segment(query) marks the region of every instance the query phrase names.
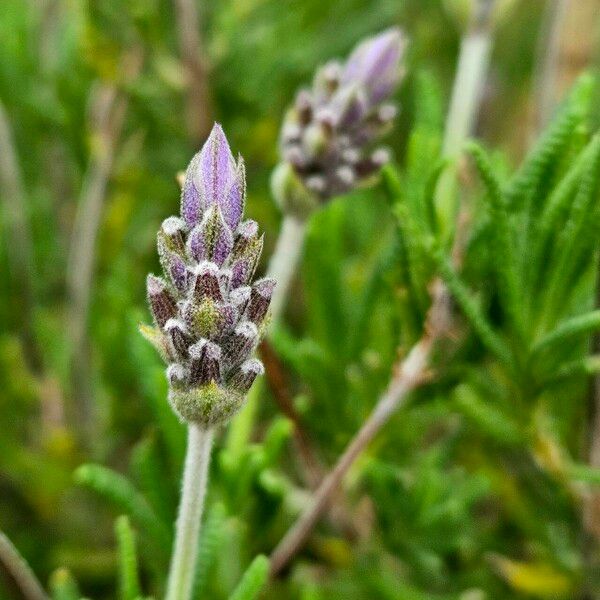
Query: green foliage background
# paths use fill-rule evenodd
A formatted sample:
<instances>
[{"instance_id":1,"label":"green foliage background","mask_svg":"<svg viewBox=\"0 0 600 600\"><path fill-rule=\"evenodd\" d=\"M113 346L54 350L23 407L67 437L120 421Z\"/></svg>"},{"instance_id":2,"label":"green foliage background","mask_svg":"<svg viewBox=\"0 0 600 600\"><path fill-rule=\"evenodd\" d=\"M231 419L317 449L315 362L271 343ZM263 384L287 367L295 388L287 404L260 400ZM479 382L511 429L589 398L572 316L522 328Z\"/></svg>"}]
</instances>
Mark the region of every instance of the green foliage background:
<instances>
[{"instance_id":1,"label":"green foliage background","mask_svg":"<svg viewBox=\"0 0 600 600\"><path fill-rule=\"evenodd\" d=\"M266 261L276 240L280 216L269 195L268 178L276 162L279 120L296 90L326 58L343 55L363 36L395 24L409 34L408 76L398 95L403 111L389 141L397 158L379 186L336 200L311 218L300 276L294 287L285 323L272 338L303 426L321 463L331 466L385 388L394 360L419 338L429 301L426 284L440 272L454 294L457 324L436 362L436 375L389 424L352 470L340 505L356 529L350 538L335 519L325 519L290 570L266 588L264 598L457 600L596 597L584 593L599 593L594 544L583 527L583 498L600 480L600 473L586 466L590 376L598 370L598 358L590 355L590 335L600 324L594 309L597 249L599 141L593 137L597 94L593 82L581 82L559 114L537 153L511 176L526 150L537 42L544 2L520 2L498 33L478 136L494 153L476 147L459 191L470 210L472 223L462 273L452 271L432 203L444 124L461 31L446 4L433 0L301 0L230 0L199 3L214 117L222 123L234 150L244 155L248 168L248 214L266 230ZM166 0L41 1L4 0L0 20L0 99L11 124L34 251L33 313L26 324L18 273L11 269L10 213L0 212L0 525L58 598L134 598L141 592L159 597L168 563L186 433L168 409L162 364L136 330L139 322L148 320L144 295L145 273L158 270L154 236L162 220L177 211L179 193L175 177L198 148L186 131L185 92L172 3ZM291 430L265 384L249 435L239 424L218 437L195 587L195 598L229 598L257 554L269 554L306 501L306 482ZM89 329L94 415L92 432L78 428L69 372L69 310L65 284L70 234L81 191L98 143L89 121L90 99L100 84L115 84L129 101L106 195L95 258ZM143 67L134 78L124 75L123 60L133 48L141 51ZM42 369L35 369L21 335L28 327L40 351ZM259 557L243 580L250 588L266 567ZM131 569L136 540L141 570ZM7 581L0 597L14 597Z\"/></svg>"}]
</instances>

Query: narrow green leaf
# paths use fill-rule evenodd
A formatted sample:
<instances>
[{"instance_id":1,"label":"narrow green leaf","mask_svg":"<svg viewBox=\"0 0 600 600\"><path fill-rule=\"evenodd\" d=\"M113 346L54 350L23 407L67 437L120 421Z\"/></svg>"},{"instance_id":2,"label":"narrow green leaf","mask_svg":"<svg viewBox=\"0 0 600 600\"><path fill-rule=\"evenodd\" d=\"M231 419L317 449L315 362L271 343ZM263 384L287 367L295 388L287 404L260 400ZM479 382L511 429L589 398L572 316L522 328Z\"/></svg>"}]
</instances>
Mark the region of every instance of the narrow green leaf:
<instances>
[{"instance_id":1,"label":"narrow green leaf","mask_svg":"<svg viewBox=\"0 0 600 600\"><path fill-rule=\"evenodd\" d=\"M405 250L400 241L399 237L395 237L392 244L382 249L373 266L364 286L364 290L358 303L353 325L350 331L349 357L354 358L365 348L367 333L371 313L379 292L383 286L385 275L396 265L400 262L400 268L404 267ZM407 283L408 273L406 273L406 277L402 277L403 283Z\"/></svg>"},{"instance_id":2,"label":"narrow green leaf","mask_svg":"<svg viewBox=\"0 0 600 600\"><path fill-rule=\"evenodd\" d=\"M597 153L600 142L600 136L595 136L579 154L569 169L552 192L544 207L542 214L534 223L534 230L532 248L530 253L533 273L535 278L534 284L546 284L543 276L548 266L548 261L545 255L548 250L549 243L552 235L560 223L566 221L569 210L581 181L581 177L593 157Z\"/></svg>"},{"instance_id":3,"label":"narrow green leaf","mask_svg":"<svg viewBox=\"0 0 600 600\"><path fill-rule=\"evenodd\" d=\"M594 153L590 157L576 196L572 204L568 220L564 225L554 245L553 265L545 292L545 300L542 313L542 322L549 327L565 303L565 297L574 285L572 278L573 271L580 257L582 248L586 247L592 236L596 240L596 233L590 224L594 222L590 214L597 199L600 165L600 144L596 144Z\"/></svg>"},{"instance_id":4,"label":"narrow green leaf","mask_svg":"<svg viewBox=\"0 0 600 600\"><path fill-rule=\"evenodd\" d=\"M260 555L255 558L246 571L237 587L230 596L229 600L255 600L267 582L270 565L268 558L264 555Z\"/></svg>"},{"instance_id":5,"label":"narrow green leaf","mask_svg":"<svg viewBox=\"0 0 600 600\"><path fill-rule=\"evenodd\" d=\"M427 285L429 281L427 265L428 261L424 245L424 241L428 233L423 228L408 205L406 195L399 180L399 176L393 168L388 166L383 171L383 180L385 189L397 220L398 228L406 255L411 293L414 297L422 317L428 307L429 297L427 291Z\"/></svg>"},{"instance_id":6,"label":"narrow green leaf","mask_svg":"<svg viewBox=\"0 0 600 600\"><path fill-rule=\"evenodd\" d=\"M119 557L119 584L120 598L123 600L136 600L141 594L139 582L137 558L135 546L134 534L127 516L120 516L115 523L115 531L118 543Z\"/></svg>"},{"instance_id":7,"label":"narrow green leaf","mask_svg":"<svg viewBox=\"0 0 600 600\"><path fill-rule=\"evenodd\" d=\"M198 599L207 597L208 578L211 570L216 561L218 553L223 541L226 513L224 505L220 503L216 503L210 508L205 522L202 527L196 564L194 587L192 597Z\"/></svg>"},{"instance_id":8,"label":"narrow green leaf","mask_svg":"<svg viewBox=\"0 0 600 600\"><path fill-rule=\"evenodd\" d=\"M593 355L578 359L565 364L554 373L548 375L547 378L541 382L546 385L565 379L572 377L592 376L600 373L600 355Z\"/></svg>"},{"instance_id":9,"label":"narrow green leaf","mask_svg":"<svg viewBox=\"0 0 600 600\"><path fill-rule=\"evenodd\" d=\"M433 132L437 132L441 135L443 129L444 109L441 90L437 80L431 71L421 70L416 74L415 81L414 107L415 113L414 121L415 127L423 128Z\"/></svg>"},{"instance_id":10,"label":"narrow green leaf","mask_svg":"<svg viewBox=\"0 0 600 600\"><path fill-rule=\"evenodd\" d=\"M490 436L503 443L512 444L523 442L524 436L519 430L517 423L513 422L510 416L493 405L491 399L484 401L476 391L469 384L461 384L455 390L453 394L453 398L461 411L470 420L477 425L478 429Z\"/></svg>"},{"instance_id":11,"label":"narrow green leaf","mask_svg":"<svg viewBox=\"0 0 600 600\"><path fill-rule=\"evenodd\" d=\"M542 352L562 344L572 338L589 334L600 329L600 309L586 314L574 317L558 325L558 327L540 339L534 346L531 353L534 357L538 355Z\"/></svg>"},{"instance_id":12,"label":"narrow green leaf","mask_svg":"<svg viewBox=\"0 0 600 600\"><path fill-rule=\"evenodd\" d=\"M557 158L567 145L573 131L589 110L594 86L594 78L589 75L583 75L577 82L562 108L526 160L506 190L507 203L511 210L516 210L526 201L531 191L537 188L540 180L548 168Z\"/></svg>"},{"instance_id":13,"label":"narrow green leaf","mask_svg":"<svg viewBox=\"0 0 600 600\"><path fill-rule=\"evenodd\" d=\"M522 305L520 301L517 267L514 253L515 243L510 224L507 206L501 190L501 185L484 150L477 143L469 143L466 148L472 156L478 171L487 191L487 197L489 204L490 215L494 225L491 231L494 241L495 250L493 254L494 258L494 264L497 275L499 287L499 296L504 310L518 334L523 335L523 318Z\"/></svg>"},{"instance_id":14,"label":"narrow green leaf","mask_svg":"<svg viewBox=\"0 0 600 600\"><path fill-rule=\"evenodd\" d=\"M293 422L283 416L279 416L274 418L265 435L262 445L264 460L264 467L271 466L276 462L284 448L286 443L290 438L294 428Z\"/></svg>"},{"instance_id":15,"label":"narrow green leaf","mask_svg":"<svg viewBox=\"0 0 600 600\"><path fill-rule=\"evenodd\" d=\"M466 286L454 270L445 254L438 248L433 251L440 274L473 329L485 346L503 362L508 365L512 365L512 356L510 350L503 341L495 332Z\"/></svg>"}]
</instances>

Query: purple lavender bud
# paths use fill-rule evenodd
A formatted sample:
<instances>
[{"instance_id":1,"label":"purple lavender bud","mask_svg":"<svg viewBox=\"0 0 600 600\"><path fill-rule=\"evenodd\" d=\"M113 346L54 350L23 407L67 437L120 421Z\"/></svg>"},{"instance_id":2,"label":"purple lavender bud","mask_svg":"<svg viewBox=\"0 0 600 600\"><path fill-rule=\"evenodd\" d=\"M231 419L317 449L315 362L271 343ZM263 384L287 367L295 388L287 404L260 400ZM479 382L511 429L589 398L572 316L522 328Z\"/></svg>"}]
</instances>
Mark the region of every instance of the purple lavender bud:
<instances>
[{"instance_id":1,"label":"purple lavender bud","mask_svg":"<svg viewBox=\"0 0 600 600\"><path fill-rule=\"evenodd\" d=\"M273 193L284 211L304 220L316 206L335 196L352 190L382 166L368 157L374 142L382 136L397 112L396 107L387 102L402 78L401 62L406 44L403 34L397 29L390 29L359 44L344 64L330 62L316 72L311 91L303 89L299 92L283 123L280 144L282 163L290 165L291 169L277 168L272 179ZM354 169L353 167L367 160L370 168ZM299 184L305 187L305 194L299 192Z\"/></svg>"},{"instance_id":2,"label":"purple lavender bud","mask_svg":"<svg viewBox=\"0 0 600 600\"><path fill-rule=\"evenodd\" d=\"M260 338L256 325L262 321L268 309L273 283L265 280L250 287L262 251L263 239L254 220L242 221L245 198L245 174L242 160L235 161L221 127L216 125L202 149L192 160L187 170L181 197L181 217L170 217L164 221L158 234L158 251L167 282L154 276L148 276L148 298L156 328L144 328L145 335L155 343L168 363L169 401L181 419L207 426L227 421L241 406L246 393L260 370L249 358ZM249 321L249 314L253 314L256 324Z\"/></svg>"},{"instance_id":3,"label":"purple lavender bud","mask_svg":"<svg viewBox=\"0 0 600 600\"><path fill-rule=\"evenodd\" d=\"M159 239L165 248L180 255L185 254L185 222L180 217L169 217L163 221L159 234Z\"/></svg>"},{"instance_id":4,"label":"purple lavender bud","mask_svg":"<svg viewBox=\"0 0 600 600\"><path fill-rule=\"evenodd\" d=\"M229 227L235 230L242 216L245 197L245 170L241 160L236 164L223 131L220 125L215 125L209 137L199 154L195 156L187 170L182 195L181 208L182 216L190 228L198 224L201 217L211 205L215 205L220 209Z\"/></svg>"},{"instance_id":5,"label":"purple lavender bud","mask_svg":"<svg viewBox=\"0 0 600 600\"><path fill-rule=\"evenodd\" d=\"M180 292L185 292L188 284L188 270L183 258L178 254L168 249L163 245L161 243L160 237L158 247L160 260L163 270L168 277L173 286Z\"/></svg>"},{"instance_id":6,"label":"purple lavender bud","mask_svg":"<svg viewBox=\"0 0 600 600\"><path fill-rule=\"evenodd\" d=\"M162 279L150 274L147 278L147 292L148 300L154 319L155 324L159 327L163 327L169 319L175 318L177 311L177 306L175 300L168 290L165 283Z\"/></svg>"},{"instance_id":7,"label":"purple lavender bud","mask_svg":"<svg viewBox=\"0 0 600 600\"><path fill-rule=\"evenodd\" d=\"M261 324L267 314L276 282L270 278L266 278L258 281L252 286L251 291L250 298L246 313L249 320L253 322L257 326Z\"/></svg>"},{"instance_id":8,"label":"purple lavender bud","mask_svg":"<svg viewBox=\"0 0 600 600\"><path fill-rule=\"evenodd\" d=\"M205 385L212 382L221 383L221 371L220 367L221 353L220 347L216 344L205 339L202 339L189 348L190 364L190 383L193 385Z\"/></svg>"},{"instance_id":9,"label":"purple lavender bud","mask_svg":"<svg viewBox=\"0 0 600 600\"><path fill-rule=\"evenodd\" d=\"M211 206L207 211L200 226L202 235L200 244L202 248L202 254L205 259L210 260L221 266L229 255L233 247L233 233L225 222L221 209L217 206Z\"/></svg>"},{"instance_id":10,"label":"purple lavender bud","mask_svg":"<svg viewBox=\"0 0 600 600\"><path fill-rule=\"evenodd\" d=\"M257 359L250 359L243 363L232 380L231 385L239 390L240 392L245 393L249 390L257 376L262 375L264 372L263 364Z\"/></svg>"},{"instance_id":11,"label":"purple lavender bud","mask_svg":"<svg viewBox=\"0 0 600 600\"><path fill-rule=\"evenodd\" d=\"M233 290L230 296L230 299L234 307L239 315L243 315L250 300L251 294L251 288L248 286L242 286Z\"/></svg>"},{"instance_id":12,"label":"purple lavender bud","mask_svg":"<svg viewBox=\"0 0 600 600\"><path fill-rule=\"evenodd\" d=\"M188 348L191 343L191 338L188 332L185 322L176 318L174 318L167 321L164 327L166 333L170 341L172 352L174 356L185 359L188 353Z\"/></svg>"},{"instance_id":13,"label":"purple lavender bud","mask_svg":"<svg viewBox=\"0 0 600 600\"><path fill-rule=\"evenodd\" d=\"M216 302L222 301L223 297L221 292L219 280L219 269L216 264L209 262L204 262L196 266L195 274L194 290L193 292L195 301L201 303L206 297Z\"/></svg>"},{"instance_id":14,"label":"purple lavender bud","mask_svg":"<svg viewBox=\"0 0 600 600\"><path fill-rule=\"evenodd\" d=\"M240 286L248 284L251 280L257 267L262 251L264 238L261 236L250 241L240 254L240 256L236 258L232 264L231 285L234 289Z\"/></svg>"},{"instance_id":15,"label":"purple lavender bud","mask_svg":"<svg viewBox=\"0 0 600 600\"><path fill-rule=\"evenodd\" d=\"M347 62L341 79L343 85L355 82L359 82L363 84L372 104L379 103L390 95L397 84L401 74L398 68L399 62L405 49L406 43L402 33L397 29L393 28L361 43L352 53Z\"/></svg>"},{"instance_id":16,"label":"purple lavender bud","mask_svg":"<svg viewBox=\"0 0 600 600\"><path fill-rule=\"evenodd\" d=\"M187 382L187 375L185 367L183 365L176 363L172 363L167 369L167 378L170 386L177 389L183 388Z\"/></svg>"},{"instance_id":17,"label":"purple lavender bud","mask_svg":"<svg viewBox=\"0 0 600 600\"><path fill-rule=\"evenodd\" d=\"M227 364L231 367L236 367L246 360L254 348L258 340L258 331L256 325L250 322L243 322L236 327L229 340L224 346L225 359Z\"/></svg>"},{"instance_id":18,"label":"purple lavender bud","mask_svg":"<svg viewBox=\"0 0 600 600\"><path fill-rule=\"evenodd\" d=\"M236 238L234 244L232 254L235 257L243 256L246 252L249 246L259 238L258 231L258 224L252 220L246 220L239 226Z\"/></svg>"}]
</instances>

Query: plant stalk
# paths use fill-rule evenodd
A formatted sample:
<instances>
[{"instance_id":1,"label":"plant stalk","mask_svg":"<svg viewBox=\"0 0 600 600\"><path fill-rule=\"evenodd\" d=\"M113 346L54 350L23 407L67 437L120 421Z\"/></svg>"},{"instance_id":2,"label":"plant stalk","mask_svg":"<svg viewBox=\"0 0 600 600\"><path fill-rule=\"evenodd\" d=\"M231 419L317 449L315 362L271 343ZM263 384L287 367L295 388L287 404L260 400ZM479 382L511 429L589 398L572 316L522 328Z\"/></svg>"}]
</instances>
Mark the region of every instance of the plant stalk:
<instances>
[{"instance_id":1,"label":"plant stalk","mask_svg":"<svg viewBox=\"0 0 600 600\"><path fill-rule=\"evenodd\" d=\"M443 157L455 161L461 151L463 143L474 131L478 116L487 75L493 39L493 28L491 20L495 0L481 0L468 29L462 37L456 71L446 123L442 151ZM450 236L457 212L456 193L456 166L453 162L451 166L443 172L437 186L435 199L438 217L443 230Z\"/></svg>"},{"instance_id":2,"label":"plant stalk","mask_svg":"<svg viewBox=\"0 0 600 600\"><path fill-rule=\"evenodd\" d=\"M208 473L213 437L213 429L204 429L195 424L190 424L188 428L188 442L184 468L182 492L176 526L176 535L167 586L166 600L190 600L193 586L200 528L208 477Z\"/></svg>"},{"instance_id":3,"label":"plant stalk","mask_svg":"<svg viewBox=\"0 0 600 600\"><path fill-rule=\"evenodd\" d=\"M276 246L268 267L267 276L272 278L277 282L270 305L271 326L275 325L281 316L289 291L292 280L296 272L302 250L306 227L306 223L291 216L284 216L281 229Z\"/></svg>"},{"instance_id":4,"label":"plant stalk","mask_svg":"<svg viewBox=\"0 0 600 600\"><path fill-rule=\"evenodd\" d=\"M284 568L305 542L321 515L327 508L335 492L346 474L356 459L374 438L391 417L406 400L410 392L426 380L431 348L436 340L446 331L448 319L448 295L445 287L438 279L434 286L434 298L430 311L426 331L418 343L411 350L406 359L397 366L386 392L382 395L368 418L346 448L334 467L323 480L303 513L281 541L271 555L271 576L274 576Z\"/></svg>"},{"instance_id":5,"label":"plant stalk","mask_svg":"<svg viewBox=\"0 0 600 600\"><path fill-rule=\"evenodd\" d=\"M27 563L6 535L0 531L0 563L15 583L25 600L48 600L48 597L39 581Z\"/></svg>"}]
</instances>

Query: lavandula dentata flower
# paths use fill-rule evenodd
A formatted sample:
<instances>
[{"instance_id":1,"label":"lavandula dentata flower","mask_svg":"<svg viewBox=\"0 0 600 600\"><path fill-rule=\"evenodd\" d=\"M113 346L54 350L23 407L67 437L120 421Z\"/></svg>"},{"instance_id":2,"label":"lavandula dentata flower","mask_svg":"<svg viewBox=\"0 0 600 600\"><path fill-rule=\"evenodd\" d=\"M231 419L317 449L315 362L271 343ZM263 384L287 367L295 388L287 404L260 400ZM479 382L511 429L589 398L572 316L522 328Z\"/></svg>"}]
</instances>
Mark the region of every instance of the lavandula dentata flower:
<instances>
[{"instance_id":1,"label":"lavandula dentata flower","mask_svg":"<svg viewBox=\"0 0 600 600\"><path fill-rule=\"evenodd\" d=\"M302 220L321 204L333 197L351 191L378 171L390 159L386 148L376 147L377 141L390 126L397 112L396 106L389 101L403 75L400 65L405 46L405 39L400 30L394 28L359 43L346 62L331 61L317 71L310 89L301 89L284 120L280 138L281 162L274 175L273 181L274 193L284 212Z\"/></svg>"},{"instance_id":2,"label":"lavandula dentata flower","mask_svg":"<svg viewBox=\"0 0 600 600\"><path fill-rule=\"evenodd\" d=\"M146 289L155 327L143 327L142 332L156 347L168 365L169 401L175 412L188 426L188 439L180 504L166 593L167 600L188 600L191 596L214 427L227 421L242 405L255 379L263 370L262 364L252 354L263 332L275 283L267 278L252 283L254 274L262 250L263 240L254 221L242 220L246 193L244 164L241 158L235 161L221 127L215 124L207 141L188 167L183 184L180 215L166 218L158 233L158 252L165 277L148 276Z\"/></svg>"},{"instance_id":3,"label":"lavandula dentata flower","mask_svg":"<svg viewBox=\"0 0 600 600\"><path fill-rule=\"evenodd\" d=\"M311 88L299 90L293 105L286 114L280 136L281 159L272 176L273 196L285 214L276 248L270 263L268 273L277 283L271 306L273 321L277 321L283 308L288 289L301 253L306 221L311 213L333 197L348 192L365 183L390 159L386 148L377 147L378 140L391 125L397 111L390 99L403 75L401 63L406 43L400 29L392 28L359 44L345 62L331 61L317 71Z\"/></svg>"},{"instance_id":4,"label":"lavandula dentata flower","mask_svg":"<svg viewBox=\"0 0 600 600\"><path fill-rule=\"evenodd\" d=\"M263 368L259 360L251 356L262 334L274 286L274 280L264 279L251 283L262 250L263 239L254 220L242 220L245 200L245 172L242 158L235 162L221 126L215 125L204 147L192 160L187 170L181 196L181 215L167 218L163 223L158 234L158 250L165 277L148 276L147 285L148 299L154 319L155 328L147 332L168 364L169 401L181 419L205 426L211 426L225 421L239 409L248 390Z\"/></svg>"}]
</instances>

